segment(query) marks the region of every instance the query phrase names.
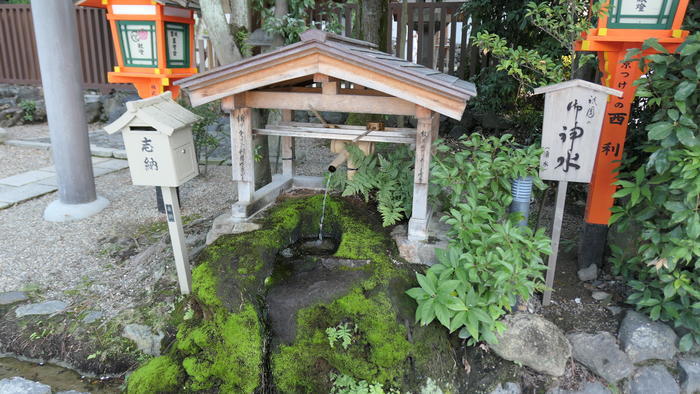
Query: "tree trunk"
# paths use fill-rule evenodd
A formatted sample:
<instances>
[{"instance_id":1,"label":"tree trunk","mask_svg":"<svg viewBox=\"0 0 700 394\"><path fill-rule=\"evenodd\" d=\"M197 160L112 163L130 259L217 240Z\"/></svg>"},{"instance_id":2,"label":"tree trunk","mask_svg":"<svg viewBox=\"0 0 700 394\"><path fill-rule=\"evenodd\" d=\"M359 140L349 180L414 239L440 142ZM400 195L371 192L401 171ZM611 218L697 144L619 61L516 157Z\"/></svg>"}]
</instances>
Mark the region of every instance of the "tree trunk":
<instances>
[{"instance_id":1,"label":"tree trunk","mask_svg":"<svg viewBox=\"0 0 700 394\"><path fill-rule=\"evenodd\" d=\"M380 50L384 50L386 47L386 40L387 24L386 17L388 9L387 0L361 0L361 34L363 34L361 39L378 45Z\"/></svg>"},{"instance_id":2,"label":"tree trunk","mask_svg":"<svg viewBox=\"0 0 700 394\"><path fill-rule=\"evenodd\" d=\"M233 63L242 59L240 51L236 44L229 25L226 19L222 5L220 0L200 0L201 13L218 60L221 65Z\"/></svg>"},{"instance_id":3,"label":"tree trunk","mask_svg":"<svg viewBox=\"0 0 700 394\"><path fill-rule=\"evenodd\" d=\"M251 30L251 9L249 0L230 0L231 8L232 12L231 15L231 19L230 23L234 28L241 29L245 28L249 33Z\"/></svg>"},{"instance_id":4,"label":"tree trunk","mask_svg":"<svg viewBox=\"0 0 700 394\"><path fill-rule=\"evenodd\" d=\"M288 0L276 0L275 5L274 16L280 19L284 17L289 12L288 7ZM276 33L273 38L271 50L272 49L282 46L284 43L284 38L280 33Z\"/></svg>"}]
</instances>

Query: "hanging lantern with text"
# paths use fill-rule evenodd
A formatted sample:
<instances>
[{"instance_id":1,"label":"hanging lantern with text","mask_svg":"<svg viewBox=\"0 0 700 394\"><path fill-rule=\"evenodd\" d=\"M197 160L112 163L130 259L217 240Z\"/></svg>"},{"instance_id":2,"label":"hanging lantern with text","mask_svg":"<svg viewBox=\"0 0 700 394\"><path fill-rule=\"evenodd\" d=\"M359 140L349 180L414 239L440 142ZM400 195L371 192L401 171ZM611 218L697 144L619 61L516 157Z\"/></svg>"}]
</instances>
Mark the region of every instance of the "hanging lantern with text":
<instances>
[{"instance_id":1,"label":"hanging lantern with text","mask_svg":"<svg viewBox=\"0 0 700 394\"><path fill-rule=\"evenodd\" d=\"M608 9L607 28L636 29L669 29L672 25L675 13L678 6L678 0L612 0Z\"/></svg>"},{"instance_id":2,"label":"hanging lantern with text","mask_svg":"<svg viewBox=\"0 0 700 394\"><path fill-rule=\"evenodd\" d=\"M160 94L166 91L171 91L174 98L178 96L179 88L171 82L196 74L197 70L194 66L194 10L179 6L178 2L161 0L79 0L76 5L106 9L111 29L118 64L113 71L108 73L108 82L113 83L132 83L136 88L140 97L145 98Z\"/></svg>"}]
</instances>

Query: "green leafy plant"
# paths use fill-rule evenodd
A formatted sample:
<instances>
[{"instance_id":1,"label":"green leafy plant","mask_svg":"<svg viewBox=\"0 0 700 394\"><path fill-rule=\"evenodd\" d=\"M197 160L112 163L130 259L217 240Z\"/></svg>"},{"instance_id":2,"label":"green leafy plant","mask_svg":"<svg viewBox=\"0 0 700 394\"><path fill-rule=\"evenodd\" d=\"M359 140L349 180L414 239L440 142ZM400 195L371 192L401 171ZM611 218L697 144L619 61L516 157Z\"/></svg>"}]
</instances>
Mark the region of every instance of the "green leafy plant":
<instances>
[{"instance_id":1,"label":"green leafy plant","mask_svg":"<svg viewBox=\"0 0 700 394\"><path fill-rule=\"evenodd\" d=\"M334 327L330 327L326 329L326 333L328 338L330 347L333 348L336 342L340 341L343 349L347 350L348 346L352 343L353 335L356 331L356 326L354 329L350 327L349 323L341 323Z\"/></svg>"},{"instance_id":2,"label":"green leafy plant","mask_svg":"<svg viewBox=\"0 0 700 394\"><path fill-rule=\"evenodd\" d=\"M193 124L192 130L196 154L199 164L204 166L203 174L207 175L209 156L221 143L229 138L229 133L222 129L217 129L211 132L206 129L218 120L221 115L219 100L214 102L196 107L192 107L188 105L183 105L189 110L202 118Z\"/></svg>"},{"instance_id":3,"label":"green leafy plant","mask_svg":"<svg viewBox=\"0 0 700 394\"><path fill-rule=\"evenodd\" d=\"M522 87L529 88L560 82L572 77L576 69L591 59L591 55L582 54L574 50L574 42L580 38L582 33L593 27L589 10L590 2L581 0L554 0L556 1L539 3L531 2L527 4L526 16L529 22L555 40L565 52L562 56L555 57L553 51L544 51L540 49L526 48L511 45L508 40L497 34L484 31L477 33L474 39L475 44L485 52L490 52L500 60L496 70L503 70L520 82ZM592 14L597 15L601 8L601 2L594 2L590 9Z\"/></svg>"},{"instance_id":4,"label":"green leafy plant","mask_svg":"<svg viewBox=\"0 0 700 394\"><path fill-rule=\"evenodd\" d=\"M642 155L635 160L627 160L617 183L620 187L614 196L622 199L622 203L612 209L611 224L615 224L621 232L638 229L635 251L629 253L618 246L611 247L614 272L624 274L633 290L627 301L646 313L654 320L668 321L686 330L680 342L680 349L685 351L691 348L694 342L700 344L700 220L700 141L698 127L700 123L700 32L689 36L681 47L674 53L668 53L656 40L646 40L641 50L654 49L660 52L639 59L640 49L629 51L626 61L638 62L647 75L637 81L637 96L647 98L648 111L653 111L651 123L646 126L647 139L642 146Z\"/></svg>"},{"instance_id":5,"label":"green leafy plant","mask_svg":"<svg viewBox=\"0 0 700 394\"><path fill-rule=\"evenodd\" d=\"M346 148L354 165L358 169L351 181L346 178L344 170L333 176L331 186L335 189L342 190L342 196L357 195L362 195L367 202L371 197L376 199L379 211L382 217L384 226L392 225L405 218L410 217L412 201L414 152L404 145L399 146L378 144L375 154L367 155L354 145L347 144Z\"/></svg>"},{"instance_id":6,"label":"green leafy plant","mask_svg":"<svg viewBox=\"0 0 700 394\"><path fill-rule=\"evenodd\" d=\"M385 391L382 385L377 383L370 383L364 380L357 381L356 379L348 375L331 373L330 378L333 384L331 391L332 394L382 394L399 393L399 391L393 388L388 391Z\"/></svg>"},{"instance_id":7,"label":"green leafy plant","mask_svg":"<svg viewBox=\"0 0 700 394\"><path fill-rule=\"evenodd\" d=\"M281 18L274 15L274 0L253 0L253 5L256 10L261 13L263 22L262 26L265 31L271 34L280 34L283 38L285 44L290 44L300 40L300 34L312 27L308 23L310 17L308 12L316 6L316 0L289 0L288 8L289 12ZM342 28L338 16L337 9L342 7L342 4L335 2L326 2L320 12L320 17L326 22L322 24L314 27L336 33L340 33ZM353 3L356 1L350 0L346 3Z\"/></svg>"},{"instance_id":8,"label":"green leafy plant","mask_svg":"<svg viewBox=\"0 0 700 394\"><path fill-rule=\"evenodd\" d=\"M512 179L532 176L537 187L543 188L544 184L537 176L540 149L533 146L521 147L514 145L512 135L485 138L478 134L461 138L455 147L438 141L436 156L431 171L431 183L438 188L437 199L444 204L446 215L441 219L451 226L448 234L451 238L447 249L435 251L438 263L430 267L425 274L416 274L419 286L406 292L417 301L416 320L425 326L436 319L452 332L459 331L459 336L472 344L482 340L493 344L504 327L498 320L515 304L517 295L526 301L536 290L544 289L542 271L546 269L542 258L551 252L549 239L541 228L535 231L527 227L518 227L517 223L521 218L520 214L509 214L507 210L512 200L510 189Z\"/></svg>"},{"instance_id":9,"label":"green leafy plant","mask_svg":"<svg viewBox=\"0 0 700 394\"><path fill-rule=\"evenodd\" d=\"M36 108L36 103L31 100L22 100L19 105L23 112L22 119L26 122L32 122L35 120Z\"/></svg>"}]
</instances>

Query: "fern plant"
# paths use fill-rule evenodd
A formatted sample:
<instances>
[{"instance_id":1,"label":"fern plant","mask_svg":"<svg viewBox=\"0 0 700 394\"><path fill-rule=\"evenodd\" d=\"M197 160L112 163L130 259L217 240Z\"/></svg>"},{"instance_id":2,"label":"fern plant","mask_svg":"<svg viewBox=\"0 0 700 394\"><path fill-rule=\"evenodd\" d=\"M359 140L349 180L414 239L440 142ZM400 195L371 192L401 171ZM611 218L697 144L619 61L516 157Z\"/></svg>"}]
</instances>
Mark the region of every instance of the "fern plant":
<instances>
[{"instance_id":1,"label":"fern plant","mask_svg":"<svg viewBox=\"0 0 700 394\"><path fill-rule=\"evenodd\" d=\"M411 215L413 184L413 174L414 152L404 145L398 147L391 145L389 150L384 144L378 144L376 153L368 155L354 145L347 144L346 148L354 165L358 169L351 180L348 180L343 170L332 178L331 185L335 190L341 190L343 196L360 195L367 201L372 198L376 199L378 211L382 217L383 225L388 226L392 225Z\"/></svg>"},{"instance_id":2,"label":"fern plant","mask_svg":"<svg viewBox=\"0 0 700 394\"><path fill-rule=\"evenodd\" d=\"M330 327L326 329L326 334L331 348L334 348L336 342L340 341L342 347L346 350L352 344L353 334L356 330L351 328L348 323L341 323L334 327Z\"/></svg>"}]
</instances>

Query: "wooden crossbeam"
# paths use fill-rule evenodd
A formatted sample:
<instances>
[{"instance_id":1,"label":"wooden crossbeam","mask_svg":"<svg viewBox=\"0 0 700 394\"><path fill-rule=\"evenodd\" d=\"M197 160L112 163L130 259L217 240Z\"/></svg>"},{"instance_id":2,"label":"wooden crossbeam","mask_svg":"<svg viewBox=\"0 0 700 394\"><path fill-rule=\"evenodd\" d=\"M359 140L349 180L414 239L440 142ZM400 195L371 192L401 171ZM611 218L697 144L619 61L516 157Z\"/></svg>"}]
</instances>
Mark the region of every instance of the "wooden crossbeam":
<instances>
[{"instance_id":1,"label":"wooden crossbeam","mask_svg":"<svg viewBox=\"0 0 700 394\"><path fill-rule=\"evenodd\" d=\"M362 136L358 141L373 142L401 143L408 144L416 142L415 129L403 129L399 131L372 131L362 137L367 128L325 128L318 125L314 127L284 126L286 125L266 125L265 128L257 128L253 129L253 133L259 135L270 135L288 137L299 137L325 139L344 140L352 141L359 136Z\"/></svg>"},{"instance_id":2,"label":"wooden crossbeam","mask_svg":"<svg viewBox=\"0 0 700 394\"><path fill-rule=\"evenodd\" d=\"M252 108L281 109L294 110L306 110L313 108L319 111L365 113L414 116L416 112L416 104L395 97L367 96L360 98L355 95L338 94L334 95L310 93L249 91L245 94L245 106Z\"/></svg>"}]
</instances>

